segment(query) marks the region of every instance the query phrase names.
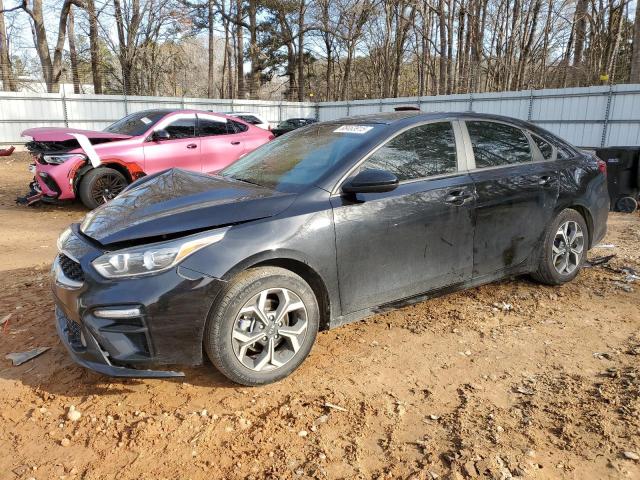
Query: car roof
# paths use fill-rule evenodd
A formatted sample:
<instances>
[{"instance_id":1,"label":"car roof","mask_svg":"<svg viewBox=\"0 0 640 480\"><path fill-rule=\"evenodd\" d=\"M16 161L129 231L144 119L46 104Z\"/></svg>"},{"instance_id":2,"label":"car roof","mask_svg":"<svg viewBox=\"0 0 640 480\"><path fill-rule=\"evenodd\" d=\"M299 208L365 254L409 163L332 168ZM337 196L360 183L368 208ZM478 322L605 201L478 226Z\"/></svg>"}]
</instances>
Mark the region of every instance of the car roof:
<instances>
[{"instance_id":1,"label":"car roof","mask_svg":"<svg viewBox=\"0 0 640 480\"><path fill-rule=\"evenodd\" d=\"M424 112L416 110L410 110L406 111L382 112L377 113L353 116L327 121L327 123L356 124L360 123L393 125L395 123L403 122L412 118L415 122L422 121L436 120L445 118L450 119L458 119L472 118L499 121L530 127L534 125L515 118L497 115L478 113L472 111L460 112Z\"/></svg>"}]
</instances>

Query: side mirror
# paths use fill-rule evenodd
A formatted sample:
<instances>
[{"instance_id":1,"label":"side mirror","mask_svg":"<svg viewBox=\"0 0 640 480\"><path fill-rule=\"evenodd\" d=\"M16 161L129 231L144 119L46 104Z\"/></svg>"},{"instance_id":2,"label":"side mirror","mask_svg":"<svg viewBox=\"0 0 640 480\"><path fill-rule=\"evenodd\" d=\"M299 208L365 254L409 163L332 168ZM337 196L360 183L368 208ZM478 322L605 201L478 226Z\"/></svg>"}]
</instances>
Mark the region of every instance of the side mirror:
<instances>
[{"instance_id":1,"label":"side mirror","mask_svg":"<svg viewBox=\"0 0 640 480\"><path fill-rule=\"evenodd\" d=\"M171 138L169 134L166 130L162 129L161 129L154 131L152 135L152 140L155 141L159 141L168 140Z\"/></svg>"},{"instance_id":2,"label":"side mirror","mask_svg":"<svg viewBox=\"0 0 640 480\"><path fill-rule=\"evenodd\" d=\"M362 171L352 178L347 181L342 187L342 191L349 194L364 193L379 193L392 191L398 186L399 182L397 177L392 173L385 170L375 169L369 169Z\"/></svg>"}]
</instances>

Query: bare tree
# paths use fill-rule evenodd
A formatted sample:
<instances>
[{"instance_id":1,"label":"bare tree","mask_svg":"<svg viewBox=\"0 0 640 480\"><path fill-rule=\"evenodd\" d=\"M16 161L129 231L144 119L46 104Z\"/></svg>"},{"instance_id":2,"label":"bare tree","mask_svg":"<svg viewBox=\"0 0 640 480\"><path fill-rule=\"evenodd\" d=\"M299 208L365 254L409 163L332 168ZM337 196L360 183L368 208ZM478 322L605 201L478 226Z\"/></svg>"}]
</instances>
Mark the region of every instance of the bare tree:
<instances>
[{"instance_id":1,"label":"bare tree","mask_svg":"<svg viewBox=\"0 0 640 480\"><path fill-rule=\"evenodd\" d=\"M3 1L0 0L0 80L2 80L2 86L4 91L16 91L17 89L16 81L13 72L9 52L9 42L6 29L5 22Z\"/></svg>"}]
</instances>

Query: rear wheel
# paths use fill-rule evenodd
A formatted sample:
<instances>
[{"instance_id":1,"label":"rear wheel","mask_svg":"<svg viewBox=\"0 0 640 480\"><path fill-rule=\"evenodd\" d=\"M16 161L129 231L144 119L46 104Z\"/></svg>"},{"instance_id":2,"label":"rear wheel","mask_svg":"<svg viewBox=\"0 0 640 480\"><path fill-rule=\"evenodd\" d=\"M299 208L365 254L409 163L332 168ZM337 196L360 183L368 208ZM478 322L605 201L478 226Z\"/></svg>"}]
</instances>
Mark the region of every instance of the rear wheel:
<instances>
[{"instance_id":1,"label":"rear wheel","mask_svg":"<svg viewBox=\"0 0 640 480\"><path fill-rule=\"evenodd\" d=\"M214 306L208 320L204 337L204 345L208 356L216 368L232 381L249 386L271 383L285 377L294 371L308 355L315 340L319 323L319 308L313 290L303 279L288 270L276 267L263 267L247 270L231 281Z\"/></svg>"},{"instance_id":2,"label":"rear wheel","mask_svg":"<svg viewBox=\"0 0 640 480\"><path fill-rule=\"evenodd\" d=\"M585 261L589 242L589 235L585 220L575 209L565 209L556 216L547 229L540 250L537 269L532 275L538 281L552 285L558 285L570 281L577 276Z\"/></svg>"},{"instance_id":3,"label":"rear wheel","mask_svg":"<svg viewBox=\"0 0 640 480\"><path fill-rule=\"evenodd\" d=\"M93 169L86 173L82 179L79 188L79 195L82 202L87 208L92 209L114 198L126 187L128 183L124 175L115 169L104 167Z\"/></svg>"}]
</instances>

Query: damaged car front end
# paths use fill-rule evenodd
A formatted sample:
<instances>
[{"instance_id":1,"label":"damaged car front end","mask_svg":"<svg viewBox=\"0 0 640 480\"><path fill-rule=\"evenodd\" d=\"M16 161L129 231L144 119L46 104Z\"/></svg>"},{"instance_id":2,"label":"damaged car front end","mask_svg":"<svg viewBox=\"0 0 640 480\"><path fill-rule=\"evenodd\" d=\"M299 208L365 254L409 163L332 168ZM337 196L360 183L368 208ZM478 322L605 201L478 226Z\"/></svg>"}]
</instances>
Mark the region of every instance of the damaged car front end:
<instances>
[{"instance_id":1,"label":"damaged car front end","mask_svg":"<svg viewBox=\"0 0 640 480\"><path fill-rule=\"evenodd\" d=\"M29 168L34 177L29 186L29 192L24 196L17 199L18 203L28 205L41 201L52 203L70 201L75 198L74 187L77 171L87 164L87 156L80 152L73 152L78 148L66 148L58 142L40 142L32 141L25 144L34 161Z\"/></svg>"}]
</instances>

